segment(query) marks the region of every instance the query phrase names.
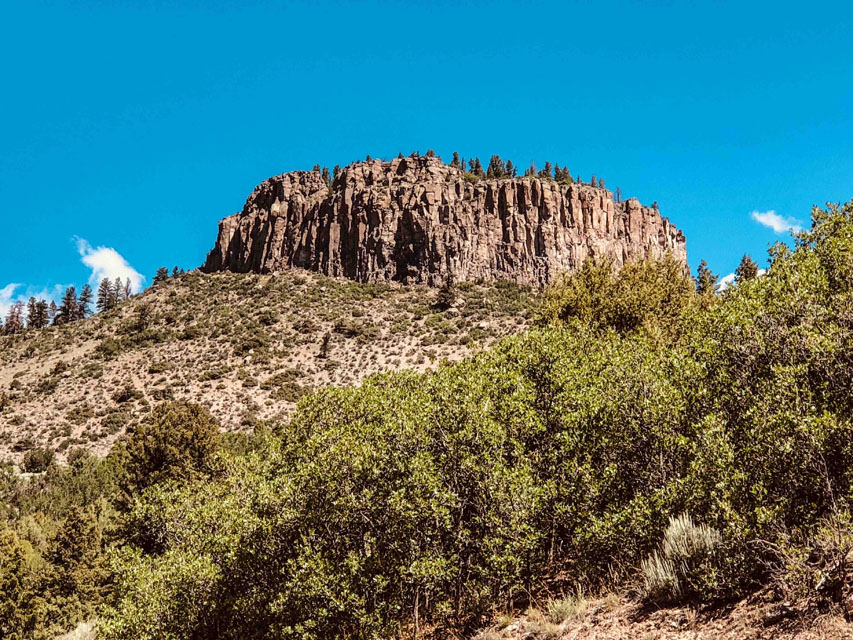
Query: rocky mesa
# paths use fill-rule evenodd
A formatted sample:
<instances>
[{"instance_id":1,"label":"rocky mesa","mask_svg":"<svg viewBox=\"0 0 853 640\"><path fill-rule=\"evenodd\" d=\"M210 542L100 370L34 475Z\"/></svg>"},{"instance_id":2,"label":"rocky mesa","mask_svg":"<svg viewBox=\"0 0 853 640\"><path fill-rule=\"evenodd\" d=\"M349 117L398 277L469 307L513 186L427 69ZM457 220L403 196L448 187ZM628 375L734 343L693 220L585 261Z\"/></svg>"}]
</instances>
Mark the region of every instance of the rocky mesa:
<instances>
[{"instance_id":1,"label":"rocky mesa","mask_svg":"<svg viewBox=\"0 0 853 640\"><path fill-rule=\"evenodd\" d=\"M220 221L217 242L201 270L270 273L296 267L363 282L395 281L440 286L450 277L458 281L509 281L532 286L543 286L560 273L573 271L589 256L611 256L619 265L634 257L660 257L668 252L686 263L685 236L653 207L642 206L635 197L618 203L608 189L587 184L537 177L478 178L435 157L414 156L354 163L342 169L328 183L319 170L290 172L265 180L252 192L242 211Z\"/></svg>"}]
</instances>

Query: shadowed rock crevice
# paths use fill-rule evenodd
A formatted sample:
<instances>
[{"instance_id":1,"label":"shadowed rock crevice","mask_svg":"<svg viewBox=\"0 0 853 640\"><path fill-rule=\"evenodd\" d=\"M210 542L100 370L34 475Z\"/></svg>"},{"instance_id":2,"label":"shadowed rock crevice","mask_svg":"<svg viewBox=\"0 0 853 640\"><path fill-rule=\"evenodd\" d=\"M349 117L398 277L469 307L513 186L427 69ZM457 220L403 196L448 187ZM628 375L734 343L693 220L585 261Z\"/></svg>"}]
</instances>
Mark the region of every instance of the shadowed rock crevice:
<instances>
[{"instance_id":1,"label":"shadowed rock crevice","mask_svg":"<svg viewBox=\"0 0 853 640\"><path fill-rule=\"evenodd\" d=\"M565 184L537 177L467 180L463 171L432 157L410 157L355 163L341 170L330 190L319 171L295 171L268 179L254 190L241 212L220 221L218 238L202 269L207 272L224 271L270 273L297 267L365 282L395 281L441 286L449 276L458 281L513 281L520 284L543 286L559 273L574 271L588 256L610 256L619 264L636 257L661 257L668 252L686 263L685 235L655 209L643 206L634 198L617 203L609 190L584 184Z\"/></svg>"}]
</instances>

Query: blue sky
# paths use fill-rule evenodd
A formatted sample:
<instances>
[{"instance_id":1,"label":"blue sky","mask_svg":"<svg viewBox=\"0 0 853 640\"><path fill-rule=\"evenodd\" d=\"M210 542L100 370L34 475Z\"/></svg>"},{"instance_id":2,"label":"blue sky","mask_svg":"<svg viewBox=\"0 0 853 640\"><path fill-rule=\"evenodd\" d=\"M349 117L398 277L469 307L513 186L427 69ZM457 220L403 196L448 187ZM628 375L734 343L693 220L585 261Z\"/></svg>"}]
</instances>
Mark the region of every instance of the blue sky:
<instances>
[{"instance_id":1,"label":"blue sky","mask_svg":"<svg viewBox=\"0 0 853 640\"><path fill-rule=\"evenodd\" d=\"M254 186L267 177L290 170L433 148L448 161L453 150L466 157L500 154L522 167L550 159L587 178L593 173L647 204L658 200L662 212L686 232L692 268L704 257L721 276L732 271L744 252L764 263L768 244L787 236L753 219L753 211L807 224L811 205L853 198L853 56L849 35L853 14L850 3L636 2L305 2L4 2L0 5L0 208L6 240L0 256L0 300L86 282L93 273L138 273L143 287L159 265L198 267L215 240L217 220L238 210Z\"/></svg>"}]
</instances>

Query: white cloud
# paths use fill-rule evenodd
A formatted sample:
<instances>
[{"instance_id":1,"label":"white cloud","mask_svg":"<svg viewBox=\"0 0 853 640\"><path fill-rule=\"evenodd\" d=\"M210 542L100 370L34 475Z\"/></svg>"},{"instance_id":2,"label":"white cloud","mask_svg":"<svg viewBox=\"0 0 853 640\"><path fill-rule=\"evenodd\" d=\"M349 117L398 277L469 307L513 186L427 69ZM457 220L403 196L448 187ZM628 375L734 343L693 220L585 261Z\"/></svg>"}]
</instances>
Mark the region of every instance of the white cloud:
<instances>
[{"instance_id":1,"label":"white cloud","mask_svg":"<svg viewBox=\"0 0 853 640\"><path fill-rule=\"evenodd\" d=\"M123 283L126 279L130 279L132 291L136 293L141 291L145 278L138 272L113 248L100 246L94 249L85 239L76 238L78 251L84 264L92 270L89 279L90 285L96 288L103 278L114 280L119 277Z\"/></svg>"},{"instance_id":2,"label":"white cloud","mask_svg":"<svg viewBox=\"0 0 853 640\"><path fill-rule=\"evenodd\" d=\"M803 230L799 221L793 218L781 216L773 210L762 212L756 210L751 213L751 218L762 225L770 228L776 233L794 232L795 233Z\"/></svg>"},{"instance_id":3,"label":"white cloud","mask_svg":"<svg viewBox=\"0 0 853 640\"><path fill-rule=\"evenodd\" d=\"M11 283L0 289L0 315L4 320L12 304L18 301L28 301L30 297L47 300L48 302L52 300L59 303L62 294L67 285L58 284L50 288L38 288L30 286L26 287L23 291L16 293L23 285L16 283Z\"/></svg>"},{"instance_id":4,"label":"white cloud","mask_svg":"<svg viewBox=\"0 0 853 640\"><path fill-rule=\"evenodd\" d=\"M718 291L723 291L730 287L734 283L735 277L735 273L730 273L719 280L716 287Z\"/></svg>"},{"instance_id":5,"label":"white cloud","mask_svg":"<svg viewBox=\"0 0 853 640\"><path fill-rule=\"evenodd\" d=\"M730 273L719 280L715 289L719 292L724 291L734 284L735 278L735 273ZM759 268L757 272L757 276L763 276L767 270Z\"/></svg>"}]
</instances>

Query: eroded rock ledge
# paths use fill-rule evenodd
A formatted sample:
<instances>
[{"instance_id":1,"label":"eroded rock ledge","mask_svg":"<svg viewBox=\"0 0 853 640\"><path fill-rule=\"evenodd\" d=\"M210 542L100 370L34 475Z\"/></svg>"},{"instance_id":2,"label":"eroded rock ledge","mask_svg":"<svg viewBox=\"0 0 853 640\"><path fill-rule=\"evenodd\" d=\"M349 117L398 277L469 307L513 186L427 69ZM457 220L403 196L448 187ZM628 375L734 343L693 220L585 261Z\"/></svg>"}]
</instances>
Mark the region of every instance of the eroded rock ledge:
<instances>
[{"instance_id":1,"label":"eroded rock ledge","mask_svg":"<svg viewBox=\"0 0 853 640\"><path fill-rule=\"evenodd\" d=\"M655 209L643 206L634 198L617 204L608 190L583 184L564 184L536 177L469 180L461 169L447 165L435 157L405 157L386 162L378 160L356 163L342 169L330 188L318 171L293 171L264 181L252 193L241 212L221 220L216 245L208 256L202 270L271 273L294 266L365 282L397 281L441 286L450 274L456 281L507 280L534 286L545 285L559 273L575 270L587 256L610 255L620 264L633 257L661 257L667 252L686 263L685 235Z\"/></svg>"}]
</instances>

